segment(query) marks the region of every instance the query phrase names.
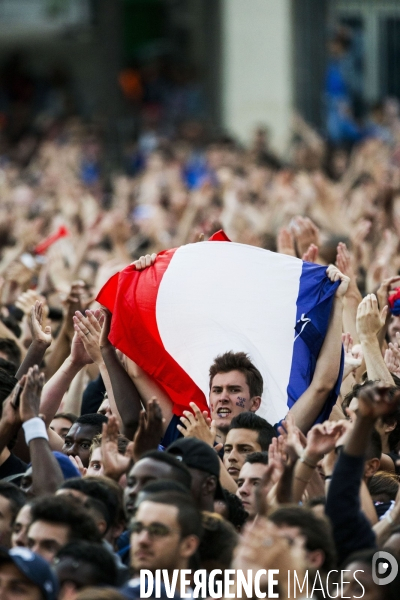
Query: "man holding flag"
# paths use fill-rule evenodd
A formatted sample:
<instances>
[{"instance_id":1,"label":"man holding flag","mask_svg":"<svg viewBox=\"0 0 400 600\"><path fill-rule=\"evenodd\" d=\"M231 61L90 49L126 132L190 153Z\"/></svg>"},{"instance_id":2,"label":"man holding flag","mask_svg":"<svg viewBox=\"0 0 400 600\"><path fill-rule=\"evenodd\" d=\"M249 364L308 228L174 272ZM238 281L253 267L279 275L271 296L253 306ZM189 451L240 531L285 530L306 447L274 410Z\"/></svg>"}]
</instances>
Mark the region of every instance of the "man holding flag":
<instances>
[{"instance_id":1,"label":"man holding flag","mask_svg":"<svg viewBox=\"0 0 400 600\"><path fill-rule=\"evenodd\" d=\"M129 358L127 367L144 403L155 394L162 408L166 433L163 444L168 446L178 435L179 419L183 416L183 424L188 427L194 422L188 411L192 400L202 412L210 410L219 443L223 442L233 417L243 411L256 411L273 423L284 418L289 408L298 426L306 433L317 419L328 417L340 385L341 345L343 299L349 280L332 265L327 269L286 256L230 242L220 233L207 243L193 244L155 255L143 257L108 282L97 299L114 313L110 341ZM239 282L242 274L244 279L237 294L222 282L213 297L213 281L204 284L203 276L229 274L229 268ZM254 250L257 266L268 265L268 278L260 279L259 272L254 275ZM254 312L262 316L259 328L252 323ZM258 293L258 288L270 283L270 274L274 285ZM205 363L207 371L212 358L209 381L205 382ZM245 288L248 281L254 284L252 294ZM249 309L243 312L243 300ZM208 294L199 298L205 288ZM211 305L206 295L211 295ZM241 295L239 305L235 300Z\"/></svg>"}]
</instances>

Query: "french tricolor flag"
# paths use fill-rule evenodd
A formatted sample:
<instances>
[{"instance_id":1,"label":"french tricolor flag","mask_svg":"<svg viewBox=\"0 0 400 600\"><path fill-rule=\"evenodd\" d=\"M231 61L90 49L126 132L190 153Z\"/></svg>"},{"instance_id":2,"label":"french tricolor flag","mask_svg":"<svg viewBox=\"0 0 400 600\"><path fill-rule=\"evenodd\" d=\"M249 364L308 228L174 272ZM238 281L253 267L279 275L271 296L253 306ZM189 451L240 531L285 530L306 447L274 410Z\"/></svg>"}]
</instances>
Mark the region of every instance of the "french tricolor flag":
<instances>
[{"instance_id":1,"label":"french tricolor flag","mask_svg":"<svg viewBox=\"0 0 400 600\"><path fill-rule=\"evenodd\" d=\"M251 246L230 242L223 232L218 232L207 242L196 243L160 252L154 265L138 272L132 265L112 277L99 293L97 300L113 313L110 341L158 382L172 400L175 414L181 415L192 400L203 410L208 409L209 368L216 356L227 351L245 351L264 378L264 394L258 414L272 423L277 423L308 387L312 379L316 363L327 329L335 291L340 282L330 283L324 267L304 262L299 259ZM339 392L336 385L319 418L327 418Z\"/></svg>"}]
</instances>

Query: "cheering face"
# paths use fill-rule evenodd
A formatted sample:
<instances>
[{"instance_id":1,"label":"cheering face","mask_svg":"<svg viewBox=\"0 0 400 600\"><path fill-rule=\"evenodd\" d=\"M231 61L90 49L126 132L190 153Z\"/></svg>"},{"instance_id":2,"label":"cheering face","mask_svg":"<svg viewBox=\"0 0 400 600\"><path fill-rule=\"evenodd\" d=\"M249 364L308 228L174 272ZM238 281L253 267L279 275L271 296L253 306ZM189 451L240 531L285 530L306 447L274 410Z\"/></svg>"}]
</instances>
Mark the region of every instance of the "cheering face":
<instances>
[{"instance_id":1,"label":"cheering face","mask_svg":"<svg viewBox=\"0 0 400 600\"><path fill-rule=\"evenodd\" d=\"M261 401L260 397L250 398L250 390L244 374L239 371L235 370L227 373L218 373L214 376L211 387L209 401L210 401L211 417L216 423L217 429L226 433L228 430L232 419L239 414L245 411L256 411L259 407Z\"/></svg>"}]
</instances>

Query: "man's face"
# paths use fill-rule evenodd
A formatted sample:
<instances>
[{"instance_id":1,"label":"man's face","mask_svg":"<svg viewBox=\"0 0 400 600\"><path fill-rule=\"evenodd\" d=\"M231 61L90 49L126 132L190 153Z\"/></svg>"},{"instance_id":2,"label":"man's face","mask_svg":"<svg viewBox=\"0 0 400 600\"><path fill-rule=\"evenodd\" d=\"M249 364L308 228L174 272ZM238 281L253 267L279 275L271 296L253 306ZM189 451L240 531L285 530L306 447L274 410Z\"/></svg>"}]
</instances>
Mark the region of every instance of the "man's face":
<instances>
[{"instance_id":1,"label":"man's face","mask_svg":"<svg viewBox=\"0 0 400 600\"><path fill-rule=\"evenodd\" d=\"M256 411L259 407L262 398L256 397L250 398L250 390L244 374L239 371L234 370L227 373L217 373L213 379L210 391L209 401L210 403L211 417L216 423L217 429L227 433L232 418L245 411Z\"/></svg>"},{"instance_id":2,"label":"man's face","mask_svg":"<svg viewBox=\"0 0 400 600\"><path fill-rule=\"evenodd\" d=\"M171 478L172 468L169 464L149 458L145 458L138 461L131 469L128 475L126 487L124 491L124 502L126 515L129 520L135 512L135 502L138 494L148 482L158 479L166 479Z\"/></svg>"},{"instance_id":3,"label":"man's face","mask_svg":"<svg viewBox=\"0 0 400 600\"><path fill-rule=\"evenodd\" d=\"M15 520L13 527L13 531L11 539L12 547L27 547L28 543L28 539L27 536L29 527L31 523L31 507L28 505L26 505L21 508Z\"/></svg>"},{"instance_id":4,"label":"man's face","mask_svg":"<svg viewBox=\"0 0 400 600\"><path fill-rule=\"evenodd\" d=\"M398 316L392 315L389 323L388 330L388 334L389 338L392 343L397 342L396 335L397 332L400 332L400 316Z\"/></svg>"},{"instance_id":5,"label":"man's face","mask_svg":"<svg viewBox=\"0 0 400 600\"><path fill-rule=\"evenodd\" d=\"M67 543L68 543L70 531L68 525L51 523L38 520L31 525L28 531L28 547L34 552L43 557L47 562L51 563L59 549Z\"/></svg>"},{"instance_id":6,"label":"man's face","mask_svg":"<svg viewBox=\"0 0 400 600\"><path fill-rule=\"evenodd\" d=\"M252 464L248 463L245 463L241 470L237 481L238 487L236 494L242 502L244 508L249 514L250 519L253 519L257 515L256 496L256 489L259 485L262 478L268 467L269 466L259 463Z\"/></svg>"},{"instance_id":7,"label":"man's face","mask_svg":"<svg viewBox=\"0 0 400 600\"><path fill-rule=\"evenodd\" d=\"M30 581L13 563L10 562L0 565L0 596L1 600L43 600L43 596L40 588Z\"/></svg>"},{"instance_id":8,"label":"man's face","mask_svg":"<svg viewBox=\"0 0 400 600\"><path fill-rule=\"evenodd\" d=\"M155 524L163 526L166 534L162 536L150 535L148 531L144 530L140 533L131 533L131 565L136 572L142 569L148 569L153 571L156 569L165 569L169 570L179 568L181 555L181 538L180 529L177 518L178 514L177 507L169 505L159 504L146 500L140 504L135 517L135 522L138 522L145 526Z\"/></svg>"},{"instance_id":9,"label":"man's face","mask_svg":"<svg viewBox=\"0 0 400 600\"><path fill-rule=\"evenodd\" d=\"M66 435L62 449L63 453L69 456L79 456L82 462L84 467L88 467L89 463L89 457L91 444L93 439L97 434L97 430L91 425L82 425L76 422L70 429Z\"/></svg>"},{"instance_id":10,"label":"man's face","mask_svg":"<svg viewBox=\"0 0 400 600\"><path fill-rule=\"evenodd\" d=\"M247 429L233 429L228 432L224 447L224 454L223 461L225 466L229 473L235 481L238 479L240 471L244 464L247 455L253 452L259 452L262 450L260 445L258 442L259 432Z\"/></svg>"},{"instance_id":11,"label":"man's face","mask_svg":"<svg viewBox=\"0 0 400 600\"><path fill-rule=\"evenodd\" d=\"M5 547L9 549L11 546L11 540L12 528L13 516L11 508L11 504L9 500L0 494L0 545Z\"/></svg>"},{"instance_id":12,"label":"man's face","mask_svg":"<svg viewBox=\"0 0 400 600\"><path fill-rule=\"evenodd\" d=\"M104 470L102 460L102 451L100 447L96 447L92 452L92 453L86 475L89 476L104 476Z\"/></svg>"},{"instance_id":13,"label":"man's face","mask_svg":"<svg viewBox=\"0 0 400 600\"><path fill-rule=\"evenodd\" d=\"M56 432L62 439L66 439L65 438L72 425L71 421L63 417L59 417L61 418L54 418L50 424L50 428Z\"/></svg>"}]
</instances>

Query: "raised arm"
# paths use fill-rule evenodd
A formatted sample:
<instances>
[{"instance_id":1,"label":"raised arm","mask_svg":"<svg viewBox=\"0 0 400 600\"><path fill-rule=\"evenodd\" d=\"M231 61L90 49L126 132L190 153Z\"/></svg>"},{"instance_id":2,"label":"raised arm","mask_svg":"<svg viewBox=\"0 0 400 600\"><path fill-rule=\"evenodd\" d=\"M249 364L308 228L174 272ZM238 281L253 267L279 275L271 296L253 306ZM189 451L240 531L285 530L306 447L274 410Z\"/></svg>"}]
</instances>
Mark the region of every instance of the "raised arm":
<instances>
[{"instance_id":1,"label":"raised arm","mask_svg":"<svg viewBox=\"0 0 400 600\"><path fill-rule=\"evenodd\" d=\"M50 326L43 327L42 323L44 315L43 310L44 304L37 300L32 308L31 306L28 322L32 337L32 342L30 345L26 355L17 372L16 377L19 380L27 373L30 367L41 364L46 351L50 347L52 340L51 330Z\"/></svg>"},{"instance_id":2,"label":"raised arm","mask_svg":"<svg viewBox=\"0 0 400 600\"><path fill-rule=\"evenodd\" d=\"M118 358L114 347L110 342L108 338L111 322L111 313L107 310L103 308L104 317L104 321L100 338L100 348L102 357L108 373L113 391L114 397L122 422L122 432L128 439L132 440L138 426L140 413L142 409L141 398L137 389L133 381L124 368Z\"/></svg>"},{"instance_id":3,"label":"raised arm","mask_svg":"<svg viewBox=\"0 0 400 600\"><path fill-rule=\"evenodd\" d=\"M77 333L72 340L71 353L67 358L62 365L45 385L42 392L40 408L40 412L44 415L47 426L49 426L54 416L58 410L64 395L68 389L72 381L76 375L84 366L93 362L87 353Z\"/></svg>"},{"instance_id":4,"label":"raised arm","mask_svg":"<svg viewBox=\"0 0 400 600\"><path fill-rule=\"evenodd\" d=\"M51 450L49 443L45 424L39 416L40 397L44 383L44 374L39 372L38 366L29 369L27 376L24 376L24 388L21 394L20 405L20 416L25 434L26 443L28 443L32 466L32 474L33 492L35 496L47 494L53 494L64 479L61 469L56 459Z\"/></svg>"},{"instance_id":5,"label":"raised arm","mask_svg":"<svg viewBox=\"0 0 400 600\"><path fill-rule=\"evenodd\" d=\"M387 388L376 386L366 386L358 393L358 411L355 423L348 436L333 472L327 499L326 512L332 522L334 535L340 563L352 552L368 548L372 548L376 546L375 536L368 520L361 510L360 497L360 487L363 475L366 449L376 420L395 411L400 397L400 392L393 400L387 393Z\"/></svg>"},{"instance_id":6,"label":"raised arm","mask_svg":"<svg viewBox=\"0 0 400 600\"><path fill-rule=\"evenodd\" d=\"M388 385L394 385L393 379L385 363L381 350L378 335L380 331L385 325L386 316L388 308L386 305L379 313L377 298L373 293L365 297L360 304L357 311L357 331L367 369L368 379L375 381L379 380Z\"/></svg>"},{"instance_id":7,"label":"raised arm","mask_svg":"<svg viewBox=\"0 0 400 600\"><path fill-rule=\"evenodd\" d=\"M289 412L293 415L296 425L305 434L314 423L320 413L329 394L334 387L339 375L342 346L342 323L343 301L349 282L349 278L341 273L336 267L330 265L327 270L327 274L331 281L342 281L336 291L327 333L320 352L311 384L292 407Z\"/></svg>"}]
</instances>

